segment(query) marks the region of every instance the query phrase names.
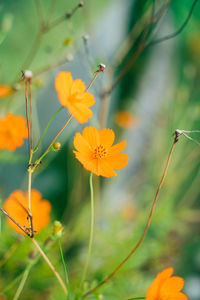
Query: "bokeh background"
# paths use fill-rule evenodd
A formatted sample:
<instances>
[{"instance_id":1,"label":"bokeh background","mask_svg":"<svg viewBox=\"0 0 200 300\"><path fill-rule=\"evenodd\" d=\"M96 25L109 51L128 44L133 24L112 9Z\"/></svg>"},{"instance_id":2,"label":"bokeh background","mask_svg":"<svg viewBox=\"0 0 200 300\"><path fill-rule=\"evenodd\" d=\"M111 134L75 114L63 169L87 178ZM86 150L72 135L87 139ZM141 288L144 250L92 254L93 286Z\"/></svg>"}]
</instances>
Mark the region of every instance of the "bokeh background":
<instances>
[{"instance_id":1,"label":"bokeh background","mask_svg":"<svg viewBox=\"0 0 200 300\"><path fill-rule=\"evenodd\" d=\"M117 141L127 139L127 149L130 159L127 167L119 171L117 177L108 179L94 177L95 205L95 236L86 287L94 286L113 270L129 252L142 234L170 147L173 141L172 134L177 128L187 130L200 130L200 5L198 1L189 21L181 33L174 38L148 47L133 60L145 28L151 15L159 15L165 5L170 4L159 20L153 23L145 37L147 41L152 41L177 31L185 21L194 1L128 0L84 0L84 6L78 8L70 18L69 14L78 5L79 1L49 0L0 0L0 83L14 87L14 91L10 96L0 99L0 113L2 117L9 112L25 116L25 99L24 85L21 79L21 70L30 69L34 75L32 83L34 140L36 144L49 119L60 106L54 86L54 80L60 70L70 71L74 78L81 78L88 86L100 62L107 66L104 74L100 74L90 90L95 95L94 118L89 121L90 125L99 127L99 118L102 126L114 129ZM166 267L173 266L176 274L185 278L185 291L191 300L200 300L200 245L199 232L200 210L199 204L200 150L198 145L182 136L176 146L166 180L160 195L149 231L141 247L109 284L99 291L103 298L111 300L145 296L148 287L157 273ZM74 290L79 284L86 254L89 232L89 174L76 160L73 153L73 137L75 132L80 131L85 127L73 120L58 139L62 145L61 151L49 153L34 175L33 184L52 205L51 224L37 237L41 244L52 235L52 224L54 220L60 220L64 227L62 243L71 285ZM1 215L0 252L0 280L1 290L8 299L13 299L23 271L30 262L31 242L9 229L5 217ZM0 197L1 205L13 190L20 189L27 191L27 174L28 148L27 141L23 147L14 152L0 151ZM65 299L62 292L51 272L42 260L38 259L32 267L20 299ZM65 109L52 123L39 150L41 154L67 119L68 113ZM62 275L63 271L59 255L58 245L53 241L46 252ZM115 80L125 70L129 70L106 99L102 98L103 92L110 88ZM190 134L196 141L200 141L200 134ZM50 23L50 29L44 32L44 26ZM98 294L87 299L100 299ZM67 11L69 18L64 18Z\"/></svg>"}]
</instances>

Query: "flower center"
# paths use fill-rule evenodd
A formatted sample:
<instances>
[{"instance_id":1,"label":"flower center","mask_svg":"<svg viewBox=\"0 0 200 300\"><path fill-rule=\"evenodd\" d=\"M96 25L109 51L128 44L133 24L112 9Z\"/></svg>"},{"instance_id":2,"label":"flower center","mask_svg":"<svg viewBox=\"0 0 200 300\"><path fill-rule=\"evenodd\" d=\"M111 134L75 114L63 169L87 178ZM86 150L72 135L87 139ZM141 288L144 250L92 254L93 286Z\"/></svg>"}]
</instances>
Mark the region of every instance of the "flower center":
<instances>
[{"instance_id":1,"label":"flower center","mask_svg":"<svg viewBox=\"0 0 200 300\"><path fill-rule=\"evenodd\" d=\"M94 151L94 158L102 158L106 157L108 153L107 150L103 145L100 145L96 147Z\"/></svg>"}]
</instances>

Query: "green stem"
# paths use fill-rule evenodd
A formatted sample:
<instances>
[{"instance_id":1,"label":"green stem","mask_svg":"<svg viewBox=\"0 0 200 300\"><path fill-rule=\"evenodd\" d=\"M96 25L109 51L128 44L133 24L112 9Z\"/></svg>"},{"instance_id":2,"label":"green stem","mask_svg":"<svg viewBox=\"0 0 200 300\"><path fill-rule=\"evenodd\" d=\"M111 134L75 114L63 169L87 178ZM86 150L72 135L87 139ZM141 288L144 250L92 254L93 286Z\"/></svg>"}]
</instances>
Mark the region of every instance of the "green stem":
<instances>
[{"instance_id":1,"label":"green stem","mask_svg":"<svg viewBox=\"0 0 200 300\"><path fill-rule=\"evenodd\" d=\"M60 252L62 262L65 275L66 284L68 288L69 291L69 282L67 270L66 265L64 258L64 257L61 244L59 237L57 240Z\"/></svg>"},{"instance_id":2,"label":"green stem","mask_svg":"<svg viewBox=\"0 0 200 300\"><path fill-rule=\"evenodd\" d=\"M91 251L93 239L94 223L94 199L93 186L93 182L92 180L93 176L93 172L92 174L91 172L89 181L90 185L90 191L91 209L91 215L90 230L90 234L88 247L88 251L86 260L85 265L84 267L82 276L80 285L82 286L83 283L85 279L87 272L88 267L91 254Z\"/></svg>"},{"instance_id":3,"label":"green stem","mask_svg":"<svg viewBox=\"0 0 200 300\"><path fill-rule=\"evenodd\" d=\"M26 268L24 272L21 280L17 290L14 297L13 296L13 300L18 300L19 297L24 287L25 283L27 279L32 266L32 264L29 264Z\"/></svg>"},{"instance_id":4,"label":"green stem","mask_svg":"<svg viewBox=\"0 0 200 300\"><path fill-rule=\"evenodd\" d=\"M43 133L34 149L33 152L36 152L39 146L42 141L47 130L53 120L56 116L64 107L65 106L61 106L54 114L50 119Z\"/></svg>"}]
</instances>

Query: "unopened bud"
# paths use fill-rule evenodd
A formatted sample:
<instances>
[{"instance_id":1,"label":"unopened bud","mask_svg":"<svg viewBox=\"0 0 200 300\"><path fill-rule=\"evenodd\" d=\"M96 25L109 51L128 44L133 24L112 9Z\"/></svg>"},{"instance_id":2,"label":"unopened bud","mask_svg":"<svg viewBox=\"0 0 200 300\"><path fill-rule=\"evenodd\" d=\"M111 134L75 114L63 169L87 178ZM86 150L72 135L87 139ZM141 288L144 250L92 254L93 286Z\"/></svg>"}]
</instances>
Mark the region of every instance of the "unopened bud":
<instances>
[{"instance_id":1,"label":"unopened bud","mask_svg":"<svg viewBox=\"0 0 200 300\"><path fill-rule=\"evenodd\" d=\"M58 221L54 221L53 226L53 232L54 236L58 237L59 238L62 236L63 228L62 224Z\"/></svg>"},{"instance_id":2,"label":"unopened bud","mask_svg":"<svg viewBox=\"0 0 200 300\"><path fill-rule=\"evenodd\" d=\"M60 150L61 146L61 143L59 142L55 142L52 146L53 150L56 151Z\"/></svg>"}]
</instances>

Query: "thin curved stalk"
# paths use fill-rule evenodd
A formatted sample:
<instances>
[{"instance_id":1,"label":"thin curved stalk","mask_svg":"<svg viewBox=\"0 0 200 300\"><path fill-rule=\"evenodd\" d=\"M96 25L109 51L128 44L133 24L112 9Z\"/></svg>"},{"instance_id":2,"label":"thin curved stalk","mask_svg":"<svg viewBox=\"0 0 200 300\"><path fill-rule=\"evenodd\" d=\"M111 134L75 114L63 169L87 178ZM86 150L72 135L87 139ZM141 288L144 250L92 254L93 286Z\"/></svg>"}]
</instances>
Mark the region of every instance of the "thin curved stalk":
<instances>
[{"instance_id":1,"label":"thin curved stalk","mask_svg":"<svg viewBox=\"0 0 200 300\"><path fill-rule=\"evenodd\" d=\"M90 230L90 234L88 246L88 251L86 261L84 267L80 284L81 287L85 279L87 272L90 258L91 254L92 245L93 241L94 223L94 199L93 186L93 182L92 180L93 176L93 172L92 174L91 172L89 181L90 185L90 191L91 209L91 213Z\"/></svg>"}]
</instances>

